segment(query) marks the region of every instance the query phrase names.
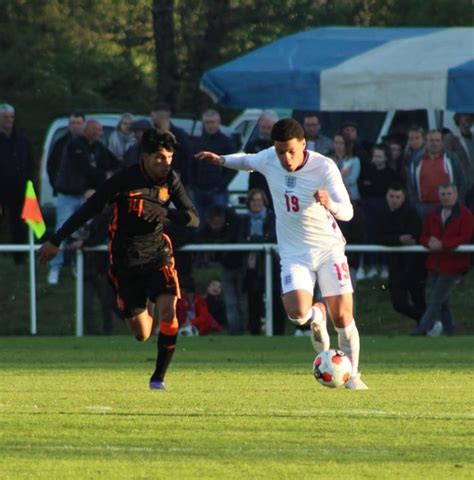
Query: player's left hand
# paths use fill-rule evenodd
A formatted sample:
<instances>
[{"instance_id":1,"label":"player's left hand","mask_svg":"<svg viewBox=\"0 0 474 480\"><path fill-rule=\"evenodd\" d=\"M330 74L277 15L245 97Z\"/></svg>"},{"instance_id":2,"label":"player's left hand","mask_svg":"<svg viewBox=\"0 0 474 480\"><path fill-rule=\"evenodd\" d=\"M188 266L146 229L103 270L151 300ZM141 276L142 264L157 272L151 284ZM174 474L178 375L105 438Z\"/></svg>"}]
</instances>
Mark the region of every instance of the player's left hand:
<instances>
[{"instance_id":1,"label":"player's left hand","mask_svg":"<svg viewBox=\"0 0 474 480\"><path fill-rule=\"evenodd\" d=\"M153 222L159 220L163 222L167 216L167 209L163 207L157 203L146 201L144 207L142 216L145 220L149 222Z\"/></svg>"},{"instance_id":2,"label":"player's left hand","mask_svg":"<svg viewBox=\"0 0 474 480\"><path fill-rule=\"evenodd\" d=\"M333 203L331 199L327 190L320 190L322 189L315 191L314 197L319 203L327 209L327 210L332 211Z\"/></svg>"},{"instance_id":3,"label":"player's left hand","mask_svg":"<svg viewBox=\"0 0 474 480\"><path fill-rule=\"evenodd\" d=\"M40 263L44 265L54 258L57 254L59 250L60 249L51 243L51 242L47 241L38 249L37 253Z\"/></svg>"}]
</instances>

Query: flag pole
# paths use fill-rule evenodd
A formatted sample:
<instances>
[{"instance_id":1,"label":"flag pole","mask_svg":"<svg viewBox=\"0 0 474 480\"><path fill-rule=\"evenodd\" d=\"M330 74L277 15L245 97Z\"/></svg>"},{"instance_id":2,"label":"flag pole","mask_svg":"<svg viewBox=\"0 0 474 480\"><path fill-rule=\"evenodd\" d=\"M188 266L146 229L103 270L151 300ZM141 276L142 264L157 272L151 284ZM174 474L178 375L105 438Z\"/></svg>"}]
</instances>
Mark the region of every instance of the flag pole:
<instances>
[{"instance_id":1,"label":"flag pole","mask_svg":"<svg viewBox=\"0 0 474 480\"><path fill-rule=\"evenodd\" d=\"M28 226L29 244L30 300L30 331L31 335L36 335L37 331L36 298L35 262L35 247L33 233L38 239L44 235L46 228L36 195L33 184L31 180L27 180L25 191L25 198L22 210L21 217L25 221Z\"/></svg>"},{"instance_id":2,"label":"flag pole","mask_svg":"<svg viewBox=\"0 0 474 480\"><path fill-rule=\"evenodd\" d=\"M31 335L37 335L37 323L36 300L36 292L35 269L35 248L34 241L33 230L30 226L28 229L29 245L29 261L30 267L29 271L30 281L30 331Z\"/></svg>"}]
</instances>

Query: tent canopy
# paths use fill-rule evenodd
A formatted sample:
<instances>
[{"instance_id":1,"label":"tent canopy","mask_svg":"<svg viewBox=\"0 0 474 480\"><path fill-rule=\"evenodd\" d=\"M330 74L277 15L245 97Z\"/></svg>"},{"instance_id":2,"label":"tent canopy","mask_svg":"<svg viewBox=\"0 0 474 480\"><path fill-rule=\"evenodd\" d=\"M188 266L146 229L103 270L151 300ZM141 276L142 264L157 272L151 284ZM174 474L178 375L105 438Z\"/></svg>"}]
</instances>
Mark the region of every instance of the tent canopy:
<instances>
[{"instance_id":1,"label":"tent canopy","mask_svg":"<svg viewBox=\"0 0 474 480\"><path fill-rule=\"evenodd\" d=\"M433 109L474 112L474 28L369 28L329 27L309 30L283 38L218 67L207 71L201 79L201 89L222 105L233 108L290 108L304 110L353 111L373 111Z\"/></svg>"}]
</instances>

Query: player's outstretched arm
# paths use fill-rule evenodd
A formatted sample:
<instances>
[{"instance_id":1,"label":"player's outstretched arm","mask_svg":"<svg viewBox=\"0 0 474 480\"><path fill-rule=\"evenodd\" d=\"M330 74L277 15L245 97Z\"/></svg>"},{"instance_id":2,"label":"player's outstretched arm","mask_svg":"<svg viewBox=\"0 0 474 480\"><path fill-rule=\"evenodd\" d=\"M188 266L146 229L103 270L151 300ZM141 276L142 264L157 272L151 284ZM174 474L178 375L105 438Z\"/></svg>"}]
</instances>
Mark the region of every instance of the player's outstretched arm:
<instances>
[{"instance_id":1,"label":"player's outstretched arm","mask_svg":"<svg viewBox=\"0 0 474 480\"><path fill-rule=\"evenodd\" d=\"M39 249L37 252L38 258L40 262L40 264L45 264L52 260L57 254L59 250L59 248L54 245L50 242L46 241Z\"/></svg>"},{"instance_id":2,"label":"player's outstretched arm","mask_svg":"<svg viewBox=\"0 0 474 480\"><path fill-rule=\"evenodd\" d=\"M225 161L223 157L212 152L206 151L201 151L201 152L196 153L195 158L199 160L204 160L211 164L216 166L220 166L224 165Z\"/></svg>"}]
</instances>

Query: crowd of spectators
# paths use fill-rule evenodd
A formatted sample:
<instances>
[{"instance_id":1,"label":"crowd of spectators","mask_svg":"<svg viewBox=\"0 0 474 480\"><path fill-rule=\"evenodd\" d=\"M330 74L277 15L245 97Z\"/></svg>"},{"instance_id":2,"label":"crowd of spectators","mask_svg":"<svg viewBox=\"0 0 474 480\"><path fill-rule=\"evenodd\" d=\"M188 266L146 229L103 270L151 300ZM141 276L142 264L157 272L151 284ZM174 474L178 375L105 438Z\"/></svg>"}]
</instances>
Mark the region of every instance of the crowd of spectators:
<instances>
[{"instance_id":1,"label":"crowd of spectators","mask_svg":"<svg viewBox=\"0 0 474 480\"><path fill-rule=\"evenodd\" d=\"M338 131L330 137L325 135L318 112L308 112L303 118L307 147L333 159L339 169L354 206L354 218L339 225L349 244L424 245L429 249L429 254L349 254L349 264L353 283L369 278L380 277L387 280L393 309L417 322L416 334L437 335L443 327L446 334L454 334L454 321L448 307L448 294L469 268L469 256L443 252L471 240L474 205L474 142L472 130L473 116L464 112L455 114L455 131L427 131L415 124L407 128L406 139L387 137L370 149L361 140L358 125L352 121L342 122ZM220 113L211 109L202 113L202 133L194 138L171 122L171 109L166 105L158 105L151 110L149 121L124 112L105 146L102 125L78 112L70 114L67 133L56 141L48 157L47 171L57 202L57 227L86 200L109 175L140 161L142 133L150 128L172 132L178 142L173 165L199 212L201 220L198 232L169 231L178 247L186 243L275 243L275 219L271 197L264 177L256 172L250 173L245 214L230 208L228 187L235 171L193 160L196 152L206 150L224 155L242 148L248 153L256 153L273 145L269 135L279 115L272 111L264 111L258 121L258 132L247 145L241 146L221 131ZM221 323L232 334L262 334L265 300L273 302L275 333L284 333L284 315L278 291L271 300L264 298L264 254L256 252L212 252L196 254L184 253L177 256L187 289L180 312L182 325L204 333L219 330ZM29 140L14 128L14 107L0 104L0 220L8 210L12 240L16 243L26 243L26 231L20 216L26 180L34 177L35 165ZM87 280L91 284L90 293L98 289L105 320L105 333L112 332L111 318L116 315L105 287L97 283L102 268L90 265ZM212 282L200 296L193 277L193 265L201 266L220 265L220 277L215 279L222 291L218 296L212 294ZM50 265L48 284L58 284L64 256L58 255ZM445 295L432 294L426 303L425 292L428 277L433 285L433 292L443 291ZM97 239L71 239L72 246L97 244ZM278 285L279 265L275 254L273 269L275 276L274 285ZM24 255L15 253L16 263L24 262ZM201 316L193 321L190 315L198 310ZM98 327L90 325L89 331L95 333ZM210 310L202 309L208 299ZM211 305L218 298L213 314ZM89 233L98 232L94 224Z\"/></svg>"}]
</instances>

